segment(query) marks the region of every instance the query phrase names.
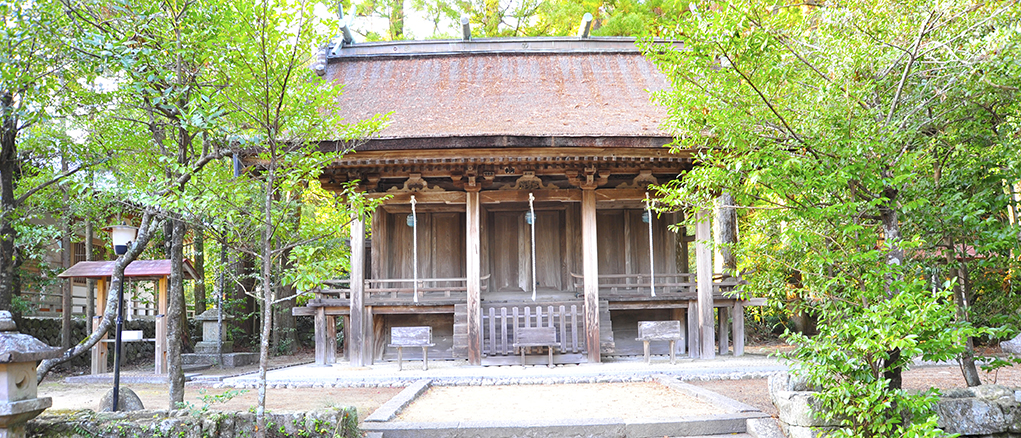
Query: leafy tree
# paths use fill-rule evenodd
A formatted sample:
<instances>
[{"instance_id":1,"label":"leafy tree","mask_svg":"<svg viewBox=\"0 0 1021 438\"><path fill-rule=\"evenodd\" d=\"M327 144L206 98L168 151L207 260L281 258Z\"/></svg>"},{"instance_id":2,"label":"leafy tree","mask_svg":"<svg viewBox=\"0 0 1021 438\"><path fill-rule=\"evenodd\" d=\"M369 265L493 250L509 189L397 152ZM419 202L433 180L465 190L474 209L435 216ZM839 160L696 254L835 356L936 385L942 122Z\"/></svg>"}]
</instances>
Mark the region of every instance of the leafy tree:
<instances>
[{"instance_id":1,"label":"leafy tree","mask_svg":"<svg viewBox=\"0 0 1021 438\"><path fill-rule=\"evenodd\" d=\"M66 172L53 167L51 160L77 147L58 130L52 129L50 123L73 114L80 99L88 101L78 79L88 81L87 72L79 71L65 50L64 42L68 21L57 2L30 2L2 0L0 4L1 35L0 52L0 309L18 311L13 307L14 299L20 292L18 265L27 258L23 250L31 246L19 245L19 230L30 230L35 227L29 220L33 214L29 202L40 192L102 159L104 154L78 150L78 159Z\"/></svg>"},{"instance_id":2,"label":"leafy tree","mask_svg":"<svg viewBox=\"0 0 1021 438\"><path fill-rule=\"evenodd\" d=\"M860 2L853 4L728 2L695 2L667 28L685 47L645 43L646 53L670 77L673 89L655 96L669 111L668 127L678 134L677 147L696 150L701 165L678 181L662 188L665 198L673 204L709 208L718 192L731 192L739 205L746 206L743 239L735 249L748 285L744 291L771 297L773 302L820 316L819 335L813 338L789 333L798 372L823 389L820 395L827 416L842 421L841 436L939 436L931 409L932 394L912 395L900 390L900 372L918 358L946 360L963 353L966 339L980 332L962 318L954 318L953 281L933 283L925 271L924 255L943 243L944 235L925 225L919 214L931 202L933 170L968 166L968 153L945 153L1014 141L1018 127L1006 123L1017 110L1019 19L1021 11L1016 2ZM1004 148L1005 158L998 165L1017 164L1017 149ZM937 190L948 195L962 187L944 183Z\"/></svg>"},{"instance_id":3,"label":"leafy tree","mask_svg":"<svg viewBox=\"0 0 1021 438\"><path fill-rule=\"evenodd\" d=\"M323 167L344 151L320 151L318 144L310 140L324 138L352 140L363 137L378 128L379 120L345 126L335 112L320 110L333 106L341 85L319 81L310 69L312 49L326 37L316 32L318 20L313 13L313 2L305 0L263 0L256 2L231 4L238 25L231 34L223 36L233 69L221 73L229 76L232 86L224 90L232 110L228 115L234 128L233 134L245 158L253 165L250 185L242 191L232 190L231 195L246 193L241 210L230 215L238 220L232 227L256 233L259 244L249 249L260 261L260 276L256 292L261 305L260 380L258 391L258 433L264 434L266 430L265 408L267 371L274 305L293 297L279 297L282 257L301 242L294 231L294 214L300 212L299 195L310 179L316 178Z\"/></svg>"}]
</instances>

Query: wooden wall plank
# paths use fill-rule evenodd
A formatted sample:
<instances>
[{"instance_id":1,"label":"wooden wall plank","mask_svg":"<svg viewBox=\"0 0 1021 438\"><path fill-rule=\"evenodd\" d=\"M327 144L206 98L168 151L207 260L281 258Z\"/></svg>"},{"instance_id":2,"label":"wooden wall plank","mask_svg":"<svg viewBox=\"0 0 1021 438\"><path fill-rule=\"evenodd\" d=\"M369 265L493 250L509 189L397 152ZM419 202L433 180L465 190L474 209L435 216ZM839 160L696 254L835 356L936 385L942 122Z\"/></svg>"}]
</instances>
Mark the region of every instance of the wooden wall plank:
<instances>
[{"instance_id":1,"label":"wooden wall plank","mask_svg":"<svg viewBox=\"0 0 1021 438\"><path fill-rule=\"evenodd\" d=\"M562 289L562 264L561 241L561 223L562 211L536 211L536 280L539 284L540 289L552 289L558 291Z\"/></svg>"}]
</instances>

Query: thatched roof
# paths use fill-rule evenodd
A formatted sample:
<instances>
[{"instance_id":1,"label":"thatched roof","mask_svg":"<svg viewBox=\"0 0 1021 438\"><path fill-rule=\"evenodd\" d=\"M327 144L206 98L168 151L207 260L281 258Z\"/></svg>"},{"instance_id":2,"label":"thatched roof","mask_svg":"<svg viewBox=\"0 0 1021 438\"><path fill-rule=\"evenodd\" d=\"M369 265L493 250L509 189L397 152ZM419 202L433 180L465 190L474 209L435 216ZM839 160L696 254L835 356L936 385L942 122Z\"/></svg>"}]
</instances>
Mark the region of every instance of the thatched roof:
<instances>
[{"instance_id":1,"label":"thatched roof","mask_svg":"<svg viewBox=\"0 0 1021 438\"><path fill-rule=\"evenodd\" d=\"M344 84L344 93L338 97L338 109L347 121L364 119L380 113L390 113L390 122L380 135L380 139L422 139L515 136L523 137L662 138L670 136L658 127L666 115L665 109L650 103L650 92L668 88L668 83L664 75L637 50L632 39L529 38L473 41L423 41L359 44L341 49L329 59L326 78Z\"/></svg>"}]
</instances>

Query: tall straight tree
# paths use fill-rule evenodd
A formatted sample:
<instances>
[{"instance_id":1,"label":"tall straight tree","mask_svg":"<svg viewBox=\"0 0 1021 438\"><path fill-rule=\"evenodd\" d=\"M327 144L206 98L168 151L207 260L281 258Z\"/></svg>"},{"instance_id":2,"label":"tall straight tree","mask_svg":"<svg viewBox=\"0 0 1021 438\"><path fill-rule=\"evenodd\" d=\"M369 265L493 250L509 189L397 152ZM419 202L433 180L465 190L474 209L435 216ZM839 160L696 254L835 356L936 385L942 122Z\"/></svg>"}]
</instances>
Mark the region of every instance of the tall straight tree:
<instances>
[{"instance_id":1,"label":"tall straight tree","mask_svg":"<svg viewBox=\"0 0 1021 438\"><path fill-rule=\"evenodd\" d=\"M226 94L232 105L231 119L237 128L234 134L244 146L241 150L259 180L258 219L259 244L254 252L261 262L258 296L261 305L260 374L258 393L258 433L265 434L266 371L268 364L273 312L273 306L290 297L278 297L280 272L279 258L300 242L296 233L282 233L296 208L296 193L311 179L317 177L323 166L344 151L320 152L316 139L357 139L379 124L374 122L344 125L332 108L342 85L323 81L315 77L310 68L314 49L328 37L316 31L322 27L313 13L314 2L309 0L262 0L254 2L238 2L231 5L237 18L226 42L234 70L221 72L232 82Z\"/></svg>"},{"instance_id":2,"label":"tall straight tree","mask_svg":"<svg viewBox=\"0 0 1021 438\"><path fill-rule=\"evenodd\" d=\"M190 0L159 2L126 0L111 9L108 2L93 0L62 0L76 27L77 51L84 53L113 84L108 114L89 125L91 141L125 144L134 154L117 156L118 182L131 190L135 201L154 209L167 224L170 258L173 262L168 294L169 381L169 407L174 410L184 397L184 381L181 357L185 323L182 254L185 226L182 213L191 202L187 181L206 164L221 155L210 142L202 142L203 134L217 131L223 113L217 96L226 85L218 82L223 48L216 45L226 22L235 21L223 3L211 0Z\"/></svg>"},{"instance_id":3,"label":"tall straight tree","mask_svg":"<svg viewBox=\"0 0 1021 438\"><path fill-rule=\"evenodd\" d=\"M700 166L663 190L667 199L681 205L710 206L717 193L729 192L750 209L745 215L747 231L736 249L749 284L745 290L795 304L820 316L819 335L811 339L791 333L797 370L824 388L819 397L829 416L846 426L837 435L872 436L938 436L930 393L914 396L901 390L900 372L917 358L948 360L964 352L965 339L976 331L964 320L954 317L952 288L930 284L918 257L943 239L905 226L918 223L918 210L929 202L918 181L932 176L933 169L967 165L939 151L987 142L1004 143L1017 135L1016 126L1005 133L1010 114L1015 114L1019 82L1019 7L1017 2L922 1L912 2L738 2L692 2L673 27L684 48L646 43L647 53L670 78L673 88L656 96L669 109L668 127L677 133L679 147L699 150Z\"/></svg>"},{"instance_id":4,"label":"tall straight tree","mask_svg":"<svg viewBox=\"0 0 1021 438\"><path fill-rule=\"evenodd\" d=\"M12 305L14 297L19 294L18 265L25 255L18 251L26 246L18 245L18 228L32 226L29 222L28 203L34 195L96 161L95 155L78 153L78 159L63 172L52 164L63 148L74 146L61 140L62 133L44 127L50 120L72 114L78 103L76 94L83 92L77 79L89 80L88 72L77 70L63 44L69 21L57 2L32 2L0 0L0 21L3 25L0 47L0 309L18 311Z\"/></svg>"}]
</instances>

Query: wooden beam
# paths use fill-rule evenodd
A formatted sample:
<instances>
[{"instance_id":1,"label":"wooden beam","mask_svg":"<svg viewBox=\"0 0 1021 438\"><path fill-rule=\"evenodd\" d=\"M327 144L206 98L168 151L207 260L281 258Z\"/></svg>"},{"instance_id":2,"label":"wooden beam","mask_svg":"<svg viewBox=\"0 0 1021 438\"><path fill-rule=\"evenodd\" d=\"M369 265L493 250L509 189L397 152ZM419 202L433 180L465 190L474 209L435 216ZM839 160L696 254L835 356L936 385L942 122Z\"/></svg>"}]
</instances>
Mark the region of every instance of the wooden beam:
<instances>
[{"instance_id":1,"label":"wooden beam","mask_svg":"<svg viewBox=\"0 0 1021 438\"><path fill-rule=\"evenodd\" d=\"M581 216L582 222L584 294L585 300L585 316L586 344L588 352L589 363L600 363L600 329L599 306L598 267L596 209L596 196L593 189L583 189L582 194Z\"/></svg>"},{"instance_id":2,"label":"wooden beam","mask_svg":"<svg viewBox=\"0 0 1021 438\"><path fill-rule=\"evenodd\" d=\"M645 189L633 188L607 188L605 189L599 189L595 190L596 198L597 202L612 201L644 201L645 195L649 191Z\"/></svg>"},{"instance_id":3,"label":"wooden beam","mask_svg":"<svg viewBox=\"0 0 1021 438\"><path fill-rule=\"evenodd\" d=\"M410 199L413 194L416 198L416 202L424 209L424 204L460 204L464 202L464 192L456 191L438 191L434 192L409 192L389 193L385 192L377 193L367 193L366 197L373 199L381 198L386 195L393 195L390 199L384 201L384 205L389 204L410 204Z\"/></svg>"},{"instance_id":4,"label":"wooden beam","mask_svg":"<svg viewBox=\"0 0 1021 438\"><path fill-rule=\"evenodd\" d=\"M480 225L481 221L480 206L480 193L476 191L468 191L465 196L466 214L466 251L467 303L468 355L469 363L473 365L481 365L481 249Z\"/></svg>"},{"instance_id":5,"label":"wooden beam","mask_svg":"<svg viewBox=\"0 0 1021 438\"><path fill-rule=\"evenodd\" d=\"M528 197L529 193L533 194L536 202L580 202L582 197L581 191L576 189L548 189L544 190L535 190L530 192L525 190L493 190L485 191L480 193L480 203L489 204L505 202L528 202Z\"/></svg>"},{"instance_id":6,"label":"wooden beam","mask_svg":"<svg viewBox=\"0 0 1021 438\"><path fill-rule=\"evenodd\" d=\"M698 308L698 319L700 343L700 358L705 359L713 359L715 355L715 339L713 303L713 271L712 248L710 247L711 229L710 212L700 210L697 214L696 235L696 265Z\"/></svg>"},{"instance_id":7,"label":"wooden beam","mask_svg":"<svg viewBox=\"0 0 1021 438\"><path fill-rule=\"evenodd\" d=\"M350 271L351 301L350 310L351 332L351 365L357 367L365 366L371 363L371 345L367 345L371 336L366 336L366 317L364 303L364 222L362 217L357 216L350 222ZM320 337L318 333L320 328L316 326L317 342ZM319 349L317 345L317 363Z\"/></svg>"},{"instance_id":8,"label":"wooden beam","mask_svg":"<svg viewBox=\"0 0 1021 438\"><path fill-rule=\"evenodd\" d=\"M419 204L416 208L417 213L435 213L452 212L457 213L465 211L465 206L462 204ZM411 214L411 209L410 204L386 204L381 207L388 213L395 214Z\"/></svg>"}]
</instances>

